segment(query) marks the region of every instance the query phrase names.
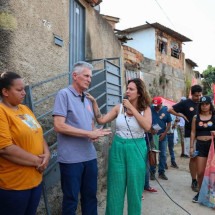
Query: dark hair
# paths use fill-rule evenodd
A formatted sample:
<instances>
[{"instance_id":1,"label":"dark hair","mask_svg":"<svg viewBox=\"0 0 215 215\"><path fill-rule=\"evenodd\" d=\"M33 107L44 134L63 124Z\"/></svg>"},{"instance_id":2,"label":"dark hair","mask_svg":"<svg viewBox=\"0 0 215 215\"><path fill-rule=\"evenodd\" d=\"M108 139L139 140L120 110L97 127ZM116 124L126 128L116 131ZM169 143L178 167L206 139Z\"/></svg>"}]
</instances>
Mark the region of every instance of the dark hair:
<instances>
[{"instance_id":1,"label":"dark hair","mask_svg":"<svg viewBox=\"0 0 215 215\"><path fill-rule=\"evenodd\" d=\"M140 96L138 98L138 107L137 107L139 111L143 111L144 110L148 107L150 106L151 102L151 98L147 90L144 82L139 78L135 78L130 80L129 79L128 84L132 82L135 83L136 87L137 87L137 91Z\"/></svg>"},{"instance_id":2,"label":"dark hair","mask_svg":"<svg viewBox=\"0 0 215 215\"><path fill-rule=\"evenodd\" d=\"M193 85L191 88L191 95L195 94L197 92L202 92L202 87L199 85Z\"/></svg>"},{"instance_id":3,"label":"dark hair","mask_svg":"<svg viewBox=\"0 0 215 215\"><path fill-rule=\"evenodd\" d=\"M210 104L210 111L213 116L215 113L214 107L212 103L212 101L208 102L206 102ZM202 113L201 106L201 105L205 103L203 102L201 103L199 103L198 108L198 114L201 114Z\"/></svg>"},{"instance_id":4,"label":"dark hair","mask_svg":"<svg viewBox=\"0 0 215 215\"><path fill-rule=\"evenodd\" d=\"M0 96L2 96L2 91L4 88L8 89L13 85L13 81L16 79L20 79L21 77L21 76L14 72L4 72L0 74Z\"/></svg>"}]
</instances>

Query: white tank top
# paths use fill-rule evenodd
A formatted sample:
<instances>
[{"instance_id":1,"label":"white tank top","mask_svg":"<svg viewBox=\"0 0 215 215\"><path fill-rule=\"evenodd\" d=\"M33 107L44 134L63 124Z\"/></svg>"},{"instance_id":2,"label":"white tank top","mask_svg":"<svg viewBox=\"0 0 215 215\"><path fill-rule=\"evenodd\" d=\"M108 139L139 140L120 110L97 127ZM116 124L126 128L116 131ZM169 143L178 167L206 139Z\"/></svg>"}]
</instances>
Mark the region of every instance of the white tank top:
<instances>
[{"instance_id":1,"label":"white tank top","mask_svg":"<svg viewBox=\"0 0 215 215\"><path fill-rule=\"evenodd\" d=\"M124 111L121 110L123 110L123 106L121 103L120 108L120 110L118 115L116 119L116 135L121 137L124 138L129 138L129 139L133 137L134 138L142 138L145 136L144 131L144 130L138 123L135 117L133 116L126 116L126 119L125 116ZM142 110L141 114L143 115L144 113ZM128 127L128 125L130 127L130 131ZM126 122L127 120L127 124ZM131 134L132 132L132 136Z\"/></svg>"}]
</instances>

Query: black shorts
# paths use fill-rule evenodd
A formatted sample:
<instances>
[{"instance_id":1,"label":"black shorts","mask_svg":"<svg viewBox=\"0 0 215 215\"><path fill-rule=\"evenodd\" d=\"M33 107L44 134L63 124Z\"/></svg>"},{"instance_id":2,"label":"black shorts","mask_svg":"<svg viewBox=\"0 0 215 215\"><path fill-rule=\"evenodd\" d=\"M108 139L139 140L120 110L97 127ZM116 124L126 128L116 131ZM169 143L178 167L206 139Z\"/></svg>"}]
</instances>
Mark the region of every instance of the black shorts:
<instances>
[{"instance_id":1,"label":"black shorts","mask_svg":"<svg viewBox=\"0 0 215 215\"><path fill-rule=\"evenodd\" d=\"M208 155L211 143L211 140L205 141L197 140L196 145L196 151L198 151L198 156L201 157L208 157Z\"/></svg>"}]
</instances>

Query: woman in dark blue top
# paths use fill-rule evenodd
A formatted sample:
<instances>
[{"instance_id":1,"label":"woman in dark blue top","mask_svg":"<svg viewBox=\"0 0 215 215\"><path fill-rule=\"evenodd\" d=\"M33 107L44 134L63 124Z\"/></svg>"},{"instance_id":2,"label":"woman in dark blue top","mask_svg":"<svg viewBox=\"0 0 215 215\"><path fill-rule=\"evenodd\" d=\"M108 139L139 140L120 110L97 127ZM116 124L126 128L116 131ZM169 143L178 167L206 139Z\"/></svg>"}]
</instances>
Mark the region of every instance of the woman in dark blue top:
<instances>
[{"instance_id":1,"label":"woman in dark blue top","mask_svg":"<svg viewBox=\"0 0 215 215\"><path fill-rule=\"evenodd\" d=\"M215 119L214 108L211 100L209 96L204 96L200 98L200 103L199 103L197 115L194 116L192 122L191 136L190 143L190 157L194 156L194 143L196 139L196 141L197 161L197 168L198 182L199 190L200 190L203 178L207 160L208 155L211 143L212 135L211 137L211 132L215 133ZM198 192L197 195L193 198L193 202L198 202L198 198L199 194Z\"/></svg>"}]
</instances>

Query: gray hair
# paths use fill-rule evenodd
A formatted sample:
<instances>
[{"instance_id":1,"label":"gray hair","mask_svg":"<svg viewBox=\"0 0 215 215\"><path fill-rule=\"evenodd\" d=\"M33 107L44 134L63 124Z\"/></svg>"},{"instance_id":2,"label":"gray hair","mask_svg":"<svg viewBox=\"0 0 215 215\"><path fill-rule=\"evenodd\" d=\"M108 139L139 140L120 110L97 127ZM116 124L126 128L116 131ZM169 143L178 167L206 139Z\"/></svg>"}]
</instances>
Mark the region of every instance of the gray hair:
<instances>
[{"instance_id":1,"label":"gray hair","mask_svg":"<svg viewBox=\"0 0 215 215\"><path fill-rule=\"evenodd\" d=\"M72 71L77 73L80 74L82 72L84 68L87 68L92 71L93 69L93 68L92 64L88 63L84 61L80 61L76 62L73 66L73 70Z\"/></svg>"}]
</instances>

